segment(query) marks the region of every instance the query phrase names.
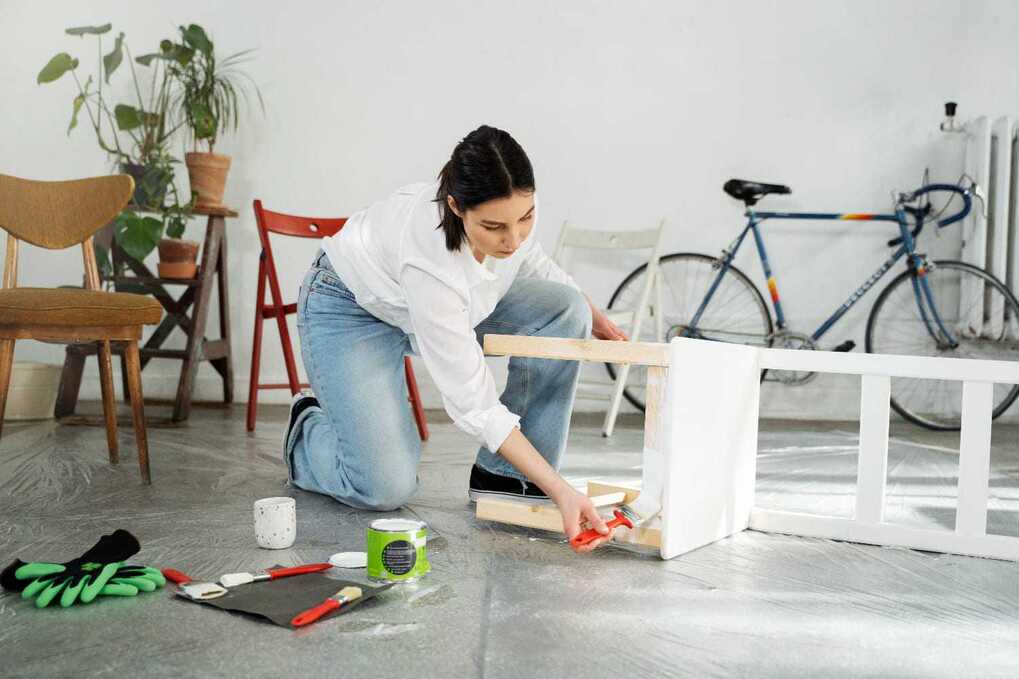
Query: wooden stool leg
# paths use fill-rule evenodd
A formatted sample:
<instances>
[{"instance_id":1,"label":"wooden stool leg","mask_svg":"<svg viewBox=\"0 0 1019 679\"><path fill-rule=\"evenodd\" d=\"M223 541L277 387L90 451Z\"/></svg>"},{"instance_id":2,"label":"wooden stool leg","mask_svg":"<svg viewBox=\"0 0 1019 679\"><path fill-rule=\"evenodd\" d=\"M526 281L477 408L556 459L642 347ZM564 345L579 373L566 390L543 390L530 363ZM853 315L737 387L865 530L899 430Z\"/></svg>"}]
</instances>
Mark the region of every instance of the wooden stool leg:
<instances>
[{"instance_id":1,"label":"wooden stool leg","mask_svg":"<svg viewBox=\"0 0 1019 679\"><path fill-rule=\"evenodd\" d=\"M222 232L217 261L217 286L219 305L220 336L226 348L226 355L217 361L223 381L224 403L233 403L234 381L230 324L230 310L228 290L227 251L227 236L224 228Z\"/></svg>"},{"instance_id":2,"label":"wooden stool leg","mask_svg":"<svg viewBox=\"0 0 1019 679\"><path fill-rule=\"evenodd\" d=\"M151 484L146 430L145 425L143 399L140 372L140 357L137 341L130 341L125 349L129 388L132 407L132 415L138 453L139 465L142 479L145 484Z\"/></svg>"},{"instance_id":3,"label":"wooden stool leg","mask_svg":"<svg viewBox=\"0 0 1019 679\"><path fill-rule=\"evenodd\" d=\"M130 392L127 371L127 362L125 354L121 353L120 357L122 385L122 396L125 403L130 403Z\"/></svg>"},{"instance_id":4,"label":"wooden stool leg","mask_svg":"<svg viewBox=\"0 0 1019 679\"><path fill-rule=\"evenodd\" d=\"M109 340L99 342L99 351L97 355L98 360L104 413L110 462L116 465L119 461L117 430L116 401L113 383L111 348Z\"/></svg>"},{"instance_id":5,"label":"wooden stool leg","mask_svg":"<svg viewBox=\"0 0 1019 679\"><path fill-rule=\"evenodd\" d=\"M12 368L15 340L11 339L0 340L0 436L2 436L2 429L7 397L7 393L9 388Z\"/></svg>"},{"instance_id":6,"label":"wooden stool leg","mask_svg":"<svg viewBox=\"0 0 1019 679\"><path fill-rule=\"evenodd\" d=\"M409 397L421 441L427 441L429 437L429 433L426 419L410 357L405 355L405 374L408 387Z\"/></svg>"},{"instance_id":7,"label":"wooden stool leg","mask_svg":"<svg viewBox=\"0 0 1019 679\"><path fill-rule=\"evenodd\" d=\"M79 393L85 362L85 356L78 345L68 345L66 349L64 366L61 374L60 383L54 415L57 419L74 414Z\"/></svg>"}]
</instances>

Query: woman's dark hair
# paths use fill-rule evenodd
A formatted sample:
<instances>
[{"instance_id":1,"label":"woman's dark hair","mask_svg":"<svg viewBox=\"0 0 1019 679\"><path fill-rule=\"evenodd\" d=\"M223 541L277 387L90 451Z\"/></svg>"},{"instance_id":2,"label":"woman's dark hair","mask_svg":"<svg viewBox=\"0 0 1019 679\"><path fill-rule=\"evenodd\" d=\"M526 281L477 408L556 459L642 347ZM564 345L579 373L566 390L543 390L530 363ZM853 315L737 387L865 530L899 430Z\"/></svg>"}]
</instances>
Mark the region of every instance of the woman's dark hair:
<instances>
[{"instance_id":1,"label":"woman's dark hair","mask_svg":"<svg viewBox=\"0 0 1019 679\"><path fill-rule=\"evenodd\" d=\"M442 217L438 228L444 231L447 250L458 251L466 239L463 221L448 205L447 197L452 196L460 211L463 212L489 200L511 196L515 190L532 192L535 188L532 166L524 150L507 132L484 124L467 135L454 149L451 157L439 174L439 186L436 197Z\"/></svg>"}]
</instances>

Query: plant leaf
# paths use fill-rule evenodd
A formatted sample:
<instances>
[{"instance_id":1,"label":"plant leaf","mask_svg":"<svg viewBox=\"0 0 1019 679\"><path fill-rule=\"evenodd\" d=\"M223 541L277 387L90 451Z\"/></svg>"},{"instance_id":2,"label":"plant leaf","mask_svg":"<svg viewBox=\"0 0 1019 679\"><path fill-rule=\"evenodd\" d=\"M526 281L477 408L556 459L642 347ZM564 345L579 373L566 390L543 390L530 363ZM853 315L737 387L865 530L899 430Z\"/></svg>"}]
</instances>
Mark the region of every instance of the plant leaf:
<instances>
[{"instance_id":1,"label":"plant leaf","mask_svg":"<svg viewBox=\"0 0 1019 679\"><path fill-rule=\"evenodd\" d=\"M88 34L97 35L105 34L111 30L112 24L108 23L100 26L84 26L65 29L66 34L77 36L83 36Z\"/></svg>"},{"instance_id":2,"label":"plant leaf","mask_svg":"<svg viewBox=\"0 0 1019 679\"><path fill-rule=\"evenodd\" d=\"M162 56L164 59L175 61L182 66L186 67L191 61L194 55L194 50L186 45L175 43L167 39L160 41L160 48Z\"/></svg>"},{"instance_id":3,"label":"plant leaf","mask_svg":"<svg viewBox=\"0 0 1019 679\"><path fill-rule=\"evenodd\" d=\"M189 110L194 134L197 139L208 139L215 136L217 125L217 120L208 106L203 102L193 102Z\"/></svg>"},{"instance_id":4,"label":"plant leaf","mask_svg":"<svg viewBox=\"0 0 1019 679\"><path fill-rule=\"evenodd\" d=\"M68 136L77 124L78 115L87 95L89 94L89 89L92 82L92 76L90 75L87 80L82 93L76 96L73 102L73 106L72 117L67 132Z\"/></svg>"},{"instance_id":5,"label":"plant leaf","mask_svg":"<svg viewBox=\"0 0 1019 679\"><path fill-rule=\"evenodd\" d=\"M73 58L67 53L59 53L52 58L43 68L39 73L37 77L37 83L41 84L55 81L67 72L76 68L78 64L78 60Z\"/></svg>"},{"instance_id":6,"label":"plant leaf","mask_svg":"<svg viewBox=\"0 0 1019 679\"><path fill-rule=\"evenodd\" d=\"M119 104L115 106L114 112L118 128L123 131L132 130L142 125L142 116L140 111L131 106L123 104Z\"/></svg>"},{"instance_id":7,"label":"plant leaf","mask_svg":"<svg viewBox=\"0 0 1019 679\"><path fill-rule=\"evenodd\" d=\"M213 44L202 27L196 24L190 24L187 28L181 27L181 32L185 43L189 46L201 52L206 55L210 55L213 50Z\"/></svg>"},{"instance_id":8,"label":"plant leaf","mask_svg":"<svg viewBox=\"0 0 1019 679\"><path fill-rule=\"evenodd\" d=\"M118 243L127 254L139 261L143 261L157 246L163 230L162 221L153 217L141 217L130 211L121 214L117 219L115 225L115 237Z\"/></svg>"},{"instance_id":9,"label":"plant leaf","mask_svg":"<svg viewBox=\"0 0 1019 679\"><path fill-rule=\"evenodd\" d=\"M153 60L158 59L169 61L173 60L171 56L159 53L149 53L151 54L142 55L135 58L135 62L145 66L149 66Z\"/></svg>"},{"instance_id":10,"label":"plant leaf","mask_svg":"<svg viewBox=\"0 0 1019 679\"><path fill-rule=\"evenodd\" d=\"M105 80L108 84L111 75L121 64L123 56L123 42L125 33L121 32L116 38L115 45L112 51L103 57L103 62L105 74Z\"/></svg>"}]
</instances>

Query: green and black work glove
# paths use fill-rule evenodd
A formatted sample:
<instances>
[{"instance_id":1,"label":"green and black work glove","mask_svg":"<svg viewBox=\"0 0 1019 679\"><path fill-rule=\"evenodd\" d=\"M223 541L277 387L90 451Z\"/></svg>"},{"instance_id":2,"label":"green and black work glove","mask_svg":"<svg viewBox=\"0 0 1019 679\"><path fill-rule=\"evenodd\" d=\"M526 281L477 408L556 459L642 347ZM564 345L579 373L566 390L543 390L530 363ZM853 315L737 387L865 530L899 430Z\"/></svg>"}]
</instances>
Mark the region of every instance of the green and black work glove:
<instances>
[{"instance_id":1,"label":"green and black work glove","mask_svg":"<svg viewBox=\"0 0 1019 679\"><path fill-rule=\"evenodd\" d=\"M60 606L67 607L79 602L90 603L99 595L132 596L141 591L151 591L166 582L159 572L142 566L126 565L122 561L139 551L140 546L136 538L127 531L119 529L112 534L102 536L96 544L81 556L65 563L37 562L27 563L17 560L0 573L0 585L10 591L20 591L23 598L34 598L36 607L46 607L59 597Z\"/></svg>"},{"instance_id":2,"label":"green and black work glove","mask_svg":"<svg viewBox=\"0 0 1019 679\"><path fill-rule=\"evenodd\" d=\"M100 596L134 596L141 592L150 592L165 585L166 579L158 569L139 565L125 564L120 564L114 574L99 592Z\"/></svg>"}]
</instances>

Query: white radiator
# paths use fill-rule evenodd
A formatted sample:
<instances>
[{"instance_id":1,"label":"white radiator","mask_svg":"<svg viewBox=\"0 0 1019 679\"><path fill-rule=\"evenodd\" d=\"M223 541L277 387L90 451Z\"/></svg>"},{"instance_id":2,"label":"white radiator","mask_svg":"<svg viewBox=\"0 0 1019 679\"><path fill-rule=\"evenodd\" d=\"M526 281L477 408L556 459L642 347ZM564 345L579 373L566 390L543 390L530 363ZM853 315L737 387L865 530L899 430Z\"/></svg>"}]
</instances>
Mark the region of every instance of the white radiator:
<instances>
[{"instance_id":1,"label":"white radiator","mask_svg":"<svg viewBox=\"0 0 1019 679\"><path fill-rule=\"evenodd\" d=\"M964 130L966 137L964 171L978 183L986 197L986 217L978 200L974 202L973 210L963 224L962 260L987 270L1015 292L1019 276L1019 244L1017 240L1018 221L1016 204L1019 197L1019 146L1017 142L1019 120L1009 117L990 118L984 115L966 123ZM1000 336L1005 321L1003 308L982 308L972 305L964 325L977 334ZM963 289L961 299L972 299L973 289ZM993 296L997 307L1003 307L1003 300L998 296Z\"/></svg>"}]
</instances>

